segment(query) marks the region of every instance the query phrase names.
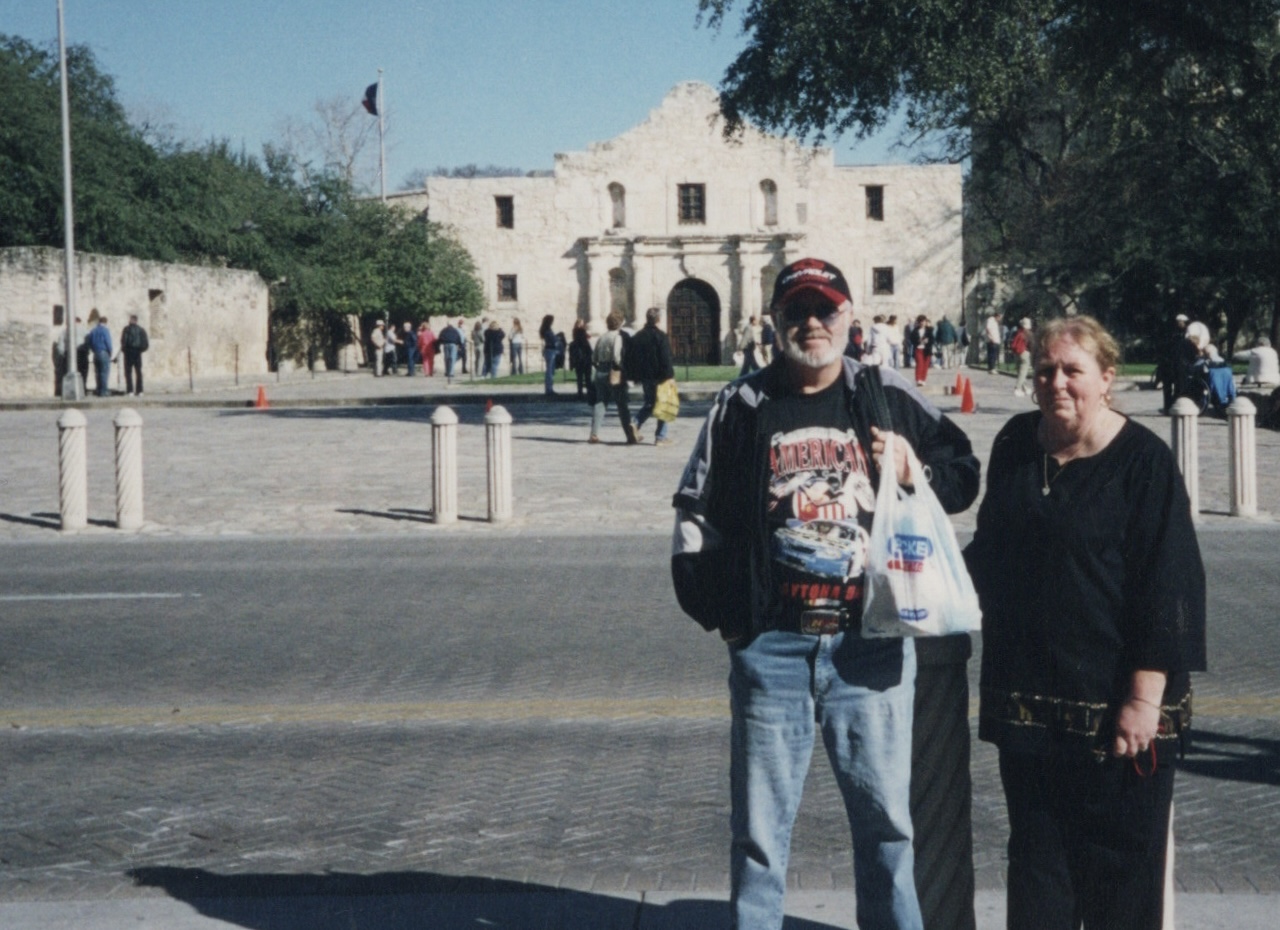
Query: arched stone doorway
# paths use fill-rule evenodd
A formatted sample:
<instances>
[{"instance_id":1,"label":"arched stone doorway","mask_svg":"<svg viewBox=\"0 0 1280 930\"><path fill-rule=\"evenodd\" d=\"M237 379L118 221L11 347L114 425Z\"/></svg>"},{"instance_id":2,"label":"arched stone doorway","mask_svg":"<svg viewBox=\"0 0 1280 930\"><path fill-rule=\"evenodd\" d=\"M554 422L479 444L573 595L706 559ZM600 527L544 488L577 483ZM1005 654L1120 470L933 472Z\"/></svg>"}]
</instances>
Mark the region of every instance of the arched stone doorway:
<instances>
[{"instance_id":1,"label":"arched stone doorway","mask_svg":"<svg viewBox=\"0 0 1280 930\"><path fill-rule=\"evenodd\" d=\"M667 302L667 316L673 359L676 363L701 364L720 364L720 300L714 288L702 281L690 278L680 282L670 292Z\"/></svg>"}]
</instances>

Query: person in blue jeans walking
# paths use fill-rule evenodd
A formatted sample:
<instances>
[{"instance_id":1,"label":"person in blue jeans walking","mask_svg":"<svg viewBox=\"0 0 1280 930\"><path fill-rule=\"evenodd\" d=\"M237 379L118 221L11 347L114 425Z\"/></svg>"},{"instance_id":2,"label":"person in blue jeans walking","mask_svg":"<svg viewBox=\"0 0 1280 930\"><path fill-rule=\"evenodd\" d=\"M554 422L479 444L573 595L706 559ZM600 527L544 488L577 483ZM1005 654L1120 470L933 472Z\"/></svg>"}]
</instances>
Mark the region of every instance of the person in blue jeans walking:
<instances>
[{"instance_id":1,"label":"person in blue jeans walking","mask_svg":"<svg viewBox=\"0 0 1280 930\"><path fill-rule=\"evenodd\" d=\"M881 369L885 415L874 412L867 367L844 355L853 301L840 269L820 259L803 259L781 270L771 300L778 350L769 365L722 388L712 406L677 490L671 571L679 606L707 630L717 630L728 645L731 721L730 905L736 930L776 930L782 926L791 833L818 730L839 787L853 842L857 925L864 930L920 930L923 923L915 883L910 788L916 657L913 640L861 638L861 602L869 536L880 469L891 468L906 489L927 481L948 513L965 509L978 495L979 466L966 435L894 369ZM885 435L872 422L892 422L896 437L894 460L884 461ZM919 457L919 474L908 464L907 443Z\"/></svg>"},{"instance_id":2,"label":"person in blue jeans walking","mask_svg":"<svg viewBox=\"0 0 1280 930\"><path fill-rule=\"evenodd\" d=\"M631 338L624 354L624 367L626 380L641 384L643 403L634 421L637 431L652 414L657 400L658 385L674 377L669 337L657 326L662 314L660 308L653 307L646 311L646 322L644 327ZM655 433L655 446L671 445L668 435L669 423L658 418Z\"/></svg>"}]
</instances>

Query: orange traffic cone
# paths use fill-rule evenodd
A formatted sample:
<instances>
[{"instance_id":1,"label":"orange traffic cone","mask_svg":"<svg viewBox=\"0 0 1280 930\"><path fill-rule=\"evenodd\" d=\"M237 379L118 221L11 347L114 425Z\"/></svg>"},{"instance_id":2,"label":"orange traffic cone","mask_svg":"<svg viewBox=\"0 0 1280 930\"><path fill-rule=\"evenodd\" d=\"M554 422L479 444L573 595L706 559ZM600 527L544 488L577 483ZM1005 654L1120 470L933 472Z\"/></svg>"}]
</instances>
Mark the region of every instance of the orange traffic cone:
<instances>
[{"instance_id":1,"label":"orange traffic cone","mask_svg":"<svg viewBox=\"0 0 1280 930\"><path fill-rule=\"evenodd\" d=\"M264 387L259 384L257 391L257 396L254 405L254 409L267 409L269 406L266 396Z\"/></svg>"},{"instance_id":2,"label":"orange traffic cone","mask_svg":"<svg viewBox=\"0 0 1280 930\"><path fill-rule=\"evenodd\" d=\"M965 378L962 373L958 372L957 371L955 384L952 391L953 395L959 395L963 394Z\"/></svg>"},{"instance_id":3,"label":"orange traffic cone","mask_svg":"<svg viewBox=\"0 0 1280 930\"><path fill-rule=\"evenodd\" d=\"M960 412L966 414L971 414L975 412L976 408L976 404L973 393L972 384L968 378L964 379L963 396Z\"/></svg>"}]
</instances>

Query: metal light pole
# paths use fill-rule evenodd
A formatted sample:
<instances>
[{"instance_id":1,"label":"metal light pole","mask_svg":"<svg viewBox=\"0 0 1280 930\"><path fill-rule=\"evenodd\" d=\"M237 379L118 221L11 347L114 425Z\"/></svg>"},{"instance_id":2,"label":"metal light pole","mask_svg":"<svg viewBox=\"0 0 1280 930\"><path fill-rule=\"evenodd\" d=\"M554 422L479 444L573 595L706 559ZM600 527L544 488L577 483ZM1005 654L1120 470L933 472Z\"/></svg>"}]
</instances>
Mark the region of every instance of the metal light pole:
<instances>
[{"instance_id":1,"label":"metal light pole","mask_svg":"<svg viewBox=\"0 0 1280 930\"><path fill-rule=\"evenodd\" d=\"M75 309L76 287L74 245L69 96L65 46L62 0L57 1L58 40L61 83L61 119L64 185L64 210L65 320L67 370L62 380L61 393L63 401L78 401L84 399L84 385L81 380L76 362L76 350L78 345Z\"/></svg>"}]
</instances>

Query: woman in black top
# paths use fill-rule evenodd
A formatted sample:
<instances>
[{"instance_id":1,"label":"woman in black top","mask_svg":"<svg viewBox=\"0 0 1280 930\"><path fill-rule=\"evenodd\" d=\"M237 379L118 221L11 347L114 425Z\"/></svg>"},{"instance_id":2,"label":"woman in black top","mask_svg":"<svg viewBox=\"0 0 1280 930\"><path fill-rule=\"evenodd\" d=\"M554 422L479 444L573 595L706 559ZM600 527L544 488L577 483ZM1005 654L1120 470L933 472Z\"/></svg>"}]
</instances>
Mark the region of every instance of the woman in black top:
<instances>
[{"instance_id":1,"label":"woman in black top","mask_svg":"<svg viewBox=\"0 0 1280 930\"><path fill-rule=\"evenodd\" d=\"M592 383L592 347L585 322L580 319L574 323L569 351L569 364L575 374L578 397L587 397L590 392Z\"/></svg>"},{"instance_id":2,"label":"woman in black top","mask_svg":"<svg viewBox=\"0 0 1280 930\"><path fill-rule=\"evenodd\" d=\"M1035 341L1035 401L1040 410L1011 418L993 443L986 495L980 508L975 537L966 555L984 610L979 737L997 745L1010 822L1008 928L1154 930L1161 926L1164 871L1176 749L1190 723L1190 672L1205 669L1205 596L1204 573L1185 486L1170 450L1157 436L1110 408L1118 349L1111 335L1091 317L1073 317L1044 324Z\"/></svg>"},{"instance_id":3,"label":"woman in black top","mask_svg":"<svg viewBox=\"0 0 1280 930\"><path fill-rule=\"evenodd\" d=\"M542 353L544 368L544 394L550 396L554 394L554 379L557 366L557 352L556 335L554 331L554 315L548 314L543 316L539 331L539 335L542 341Z\"/></svg>"}]
</instances>

